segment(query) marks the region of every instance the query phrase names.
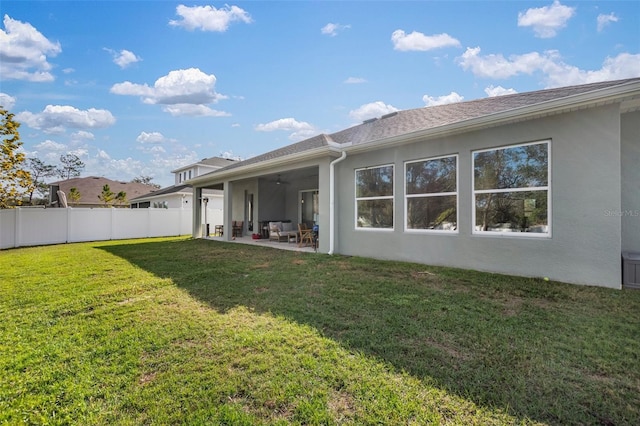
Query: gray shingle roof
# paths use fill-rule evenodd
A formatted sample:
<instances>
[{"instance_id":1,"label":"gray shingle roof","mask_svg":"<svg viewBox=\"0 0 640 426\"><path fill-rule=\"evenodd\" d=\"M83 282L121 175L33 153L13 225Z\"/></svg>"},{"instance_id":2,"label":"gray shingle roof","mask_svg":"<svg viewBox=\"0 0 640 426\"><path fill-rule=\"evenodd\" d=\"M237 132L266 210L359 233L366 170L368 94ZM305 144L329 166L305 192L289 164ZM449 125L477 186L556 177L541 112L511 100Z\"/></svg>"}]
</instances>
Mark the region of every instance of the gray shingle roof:
<instances>
[{"instance_id":1,"label":"gray shingle roof","mask_svg":"<svg viewBox=\"0 0 640 426\"><path fill-rule=\"evenodd\" d=\"M640 77L622 80L599 82L595 83L549 89L480 99L450 104L399 111L385 116L379 119L368 120L363 123L328 135L320 134L300 142L289 145L243 161L236 162L206 175L212 175L221 172L314 149L334 143L341 145L350 143L354 145L363 144L424 130L432 129L476 118L542 103L633 82L640 82Z\"/></svg>"},{"instance_id":2,"label":"gray shingle roof","mask_svg":"<svg viewBox=\"0 0 640 426\"><path fill-rule=\"evenodd\" d=\"M349 128L331 135L332 140L340 144L350 142L355 145L410 133L421 130L431 129L471 119L557 99L589 92L634 81L640 81L640 78L615 81L603 82L514 94L430 107L401 111L388 117L365 123Z\"/></svg>"},{"instance_id":3,"label":"gray shingle roof","mask_svg":"<svg viewBox=\"0 0 640 426\"><path fill-rule=\"evenodd\" d=\"M128 200L131 201L135 201L142 198L146 198L151 196L155 197L156 196L178 193L182 191L190 193L192 191L190 186L186 185L173 185L168 187L163 188L149 192Z\"/></svg>"},{"instance_id":4,"label":"gray shingle roof","mask_svg":"<svg viewBox=\"0 0 640 426\"><path fill-rule=\"evenodd\" d=\"M225 167L229 165L229 164L234 162L237 161L232 159L226 158L216 157L212 157L210 158L206 158L198 162L198 164L211 165L209 166Z\"/></svg>"},{"instance_id":5,"label":"gray shingle roof","mask_svg":"<svg viewBox=\"0 0 640 426\"><path fill-rule=\"evenodd\" d=\"M238 167L245 166L293 154L310 150L316 148L329 145L330 138L324 134L320 134L305 140L253 157L246 160L233 163L219 170L210 173L216 173L220 171L227 171Z\"/></svg>"}]
</instances>

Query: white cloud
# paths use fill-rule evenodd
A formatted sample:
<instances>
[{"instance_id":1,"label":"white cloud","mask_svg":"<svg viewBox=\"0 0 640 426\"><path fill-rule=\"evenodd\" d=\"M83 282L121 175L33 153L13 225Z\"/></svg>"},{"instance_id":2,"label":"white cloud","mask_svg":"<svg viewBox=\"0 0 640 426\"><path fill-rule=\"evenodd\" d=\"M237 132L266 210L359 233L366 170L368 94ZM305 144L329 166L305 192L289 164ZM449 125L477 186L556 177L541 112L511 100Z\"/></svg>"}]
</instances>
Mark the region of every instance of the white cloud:
<instances>
[{"instance_id":1,"label":"white cloud","mask_svg":"<svg viewBox=\"0 0 640 426\"><path fill-rule=\"evenodd\" d=\"M246 11L236 6L232 6L226 5L222 8L218 9L212 6L195 6L191 7L180 5L176 7L176 14L180 16L182 20L170 20L169 25L185 28L190 31L197 29L204 31L225 32L232 22L238 22L251 23L252 19Z\"/></svg>"},{"instance_id":2,"label":"white cloud","mask_svg":"<svg viewBox=\"0 0 640 426\"><path fill-rule=\"evenodd\" d=\"M80 110L71 106L47 105L43 111L35 114L27 111L16 114L16 119L32 128L42 130L47 133L60 133L64 132L66 128L83 129L100 128L105 128L114 124L116 120L108 110L98 109L91 108L87 110Z\"/></svg>"},{"instance_id":3,"label":"white cloud","mask_svg":"<svg viewBox=\"0 0 640 426\"><path fill-rule=\"evenodd\" d=\"M558 0L554 0L552 5L539 8L531 8L518 14L518 26L523 27L532 27L536 36L540 38L550 38L556 36L557 31L565 27L569 19L573 17L575 13L575 8L562 5Z\"/></svg>"},{"instance_id":4,"label":"white cloud","mask_svg":"<svg viewBox=\"0 0 640 426\"><path fill-rule=\"evenodd\" d=\"M445 33L429 36L419 32L414 32L407 34L402 30L397 30L392 33L391 39L394 45L394 50L407 51L426 51L439 48L448 47L458 47L461 45L459 41Z\"/></svg>"},{"instance_id":5,"label":"white cloud","mask_svg":"<svg viewBox=\"0 0 640 426\"><path fill-rule=\"evenodd\" d=\"M111 160L111 158L104 150L98 149L98 153L96 156L96 158L104 160Z\"/></svg>"},{"instance_id":6,"label":"white cloud","mask_svg":"<svg viewBox=\"0 0 640 426\"><path fill-rule=\"evenodd\" d=\"M119 52L113 50L108 48L103 49L111 54L113 58L113 62L118 65L121 69L125 69L130 65L138 62L142 60L141 58L136 55L132 52L124 49Z\"/></svg>"},{"instance_id":7,"label":"white cloud","mask_svg":"<svg viewBox=\"0 0 640 426\"><path fill-rule=\"evenodd\" d=\"M470 70L475 76L487 78L504 79L523 74L531 75L535 73L541 73L548 87L555 87L590 83L593 82L637 77L640 73L640 54L622 53L613 58L606 58L601 69L597 70L582 70L563 61L558 51L550 50L543 53L533 52L520 55L513 55L507 58L499 54L480 55L480 47L468 49L459 59L459 64L466 70Z\"/></svg>"},{"instance_id":8,"label":"white cloud","mask_svg":"<svg viewBox=\"0 0 640 426\"><path fill-rule=\"evenodd\" d=\"M391 105L387 105L380 101L376 101L376 102L365 104L356 109L349 112L349 117L356 120L361 121L381 116L392 112L399 111L399 109L394 107Z\"/></svg>"},{"instance_id":9,"label":"white cloud","mask_svg":"<svg viewBox=\"0 0 640 426\"><path fill-rule=\"evenodd\" d=\"M16 100L16 98L9 95L5 93L0 92L0 106L4 108L6 110L11 110L15 104Z\"/></svg>"},{"instance_id":10,"label":"white cloud","mask_svg":"<svg viewBox=\"0 0 640 426\"><path fill-rule=\"evenodd\" d=\"M37 158L47 164L58 165L59 163L60 156L71 152L71 148L67 145L48 139L33 146L33 151L24 153L31 158ZM52 178L52 180L56 180L56 178Z\"/></svg>"},{"instance_id":11,"label":"white cloud","mask_svg":"<svg viewBox=\"0 0 640 426\"><path fill-rule=\"evenodd\" d=\"M511 55L508 59L500 54L491 54L483 56L480 55L481 48L477 47L475 48L468 48L465 52L459 59L460 65L466 70L470 69L476 76L488 78L498 78L502 79L511 77L521 74L531 74L536 71L548 69L556 63L560 62L558 51L548 51L541 55L539 52L533 52L521 55Z\"/></svg>"},{"instance_id":12,"label":"white cloud","mask_svg":"<svg viewBox=\"0 0 640 426\"><path fill-rule=\"evenodd\" d=\"M367 81L366 79L357 77L349 77L343 82L346 84L357 84L366 83Z\"/></svg>"},{"instance_id":13,"label":"white cloud","mask_svg":"<svg viewBox=\"0 0 640 426\"><path fill-rule=\"evenodd\" d=\"M81 130L80 131L72 133L71 135L71 139L75 141L80 141L84 140L85 141L90 140L94 140L95 138L94 134L90 132Z\"/></svg>"},{"instance_id":14,"label":"white cloud","mask_svg":"<svg viewBox=\"0 0 640 426\"><path fill-rule=\"evenodd\" d=\"M151 146L148 151L151 153L163 154L167 152L166 151L162 146L153 145L155 146Z\"/></svg>"},{"instance_id":15,"label":"white cloud","mask_svg":"<svg viewBox=\"0 0 640 426\"><path fill-rule=\"evenodd\" d=\"M597 20L597 31L599 32L603 31L603 29L611 23L614 22L618 22L619 19L613 12L607 15L603 14L598 15Z\"/></svg>"},{"instance_id":16,"label":"white cloud","mask_svg":"<svg viewBox=\"0 0 640 426\"><path fill-rule=\"evenodd\" d=\"M61 71L65 74L70 74L75 72L75 69L73 68L66 68Z\"/></svg>"},{"instance_id":17,"label":"white cloud","mask_svg":"<svg viewBox=\"0 0 640 426\"><path fill-rule=\"evenodd\" d=\"M168 151L160 144L174 144L173 147L175 147L176 140L165 137L162 133L158 132L146 132L142 131L135 140L142 145L137 148L141 151L148 154L161 155L166 153Z\"/></svg>"},{"instance_id":18,"label":"white cloud","mask_svg":"<svg viewBox=\"0 0 640 426\"><path fill-rule=\"evenodd\" d=\"M38 151L47 151L51 152L52 151L57 154L62 153L67 151L67 146L48 139L34 146Z\"/></svg>"},{"instance_id":19,"label":"white cloud","mask_svg":"<svg viewBox=\"0 0 640 426\"><path fill-rule=\"evenodd\" d=\"M264 124L258 124L254 129L258 131L268 132L278 130L292 131L307 130L313 129L312 125L306 122L300 122L292 118L283 118Z\"/></svg>"},{"instance_id":20,"label":"white cloud","mask_svg":"<svg viewBox=\"0 0 640 426\"><path fill-rule=\"evenodd\" d=\"M0 75L5 79L25 80L35 82L48 82L54 80L54 76L49 72L53 66L47 61L47 56L54 57L62 51L59 43L50 41L30 24L13 19L4 14L4 24L5 30L0 29Z\"/></svg>"},{"instance_id":21,"label":"white cloud","mask_svg":"<svg viewBox=\"0 0 640 426\"><path fill-rule=\"evenodd\" d=\"M212 109L204 105L182 104L174 104L176 105L165 106L163 109L164 111L169 113L173 116L182 116L205 117L207 116L212 117L220 117L231 116L231 114L226 112Z\"/></svg>"},{"instance_id":22,"label":"white cloud","mask_svg":"<svg viewBox=\"0 0 640 426\"><path fill-rule=\"evenodd\" d=\"M615 57L606 57L601 68L597 70L582 70L576 67L562 63L557 65L547 73L547 83L548 87L558 87L572 85L637 77L640 76L640 54L621 53Z\"/></svg>"},{"instance_id":23,"label":"white cloud","mask_svg":"<svg viewBox=\"0 0 640 426\"><path fill-rule=\"evenodd\" d=\"M427 106L435 106L461 102L464 100L464 97L455 92L451 92L449 95L445 95L437 97L433 97L426 95L422 98L426 105Z\"/></svg>"},{"instance_id":24,"label":"white cloud","mask_svg":"<svg viewBox=\"0 0 640 426\"><path fill-rule=\"evenodd\" d=\"M175 116L211 116L216 117L229 115L228 113L211 109L205 104L216 103L220 100L227 99L227 96L215 92L216 77L212 74L208 75L196 68L170 71L168 75L158 78L152 88L146 84L136 84L128 81L111 86L110 92L115 94L124 95L140 96L143 103L169 105L163 109Z\"/></svg>"},{"instance_id":25,"label":"white cloud","mask_svg":"<svg viewBox=\"0 0 640 426\"><path fill-rule=\"evenodd\" d=\"M500 86L494 87L496 86L491 85L484 89L484 91L487 95L489 97L494 97L513 94L519 93L514 89L512 88L507 89Z\"/></svg>"},{"instance_id":26,"label":"white cloud","mask_svg":"<svg viewBox=\"0 0 640 426\"><path fill-rule=\"evenodd\" d=\"M152 132L148 133L143 131L136 139L137 142L144 144L159 144L167 140L162 133L158 132Z\"/></svg>"},{"instance_id":27,"label":"white cloud","mask_svg":"<svg viewBox=\"0 0 640 426\"><path fill-rule=\"evenodd\" d=\"M255 128L256 131L269 132L279 130L288 131L292 132L289 137L290 140L300 140L308 138L317 134L317 130L310 124L306 122L300 122L292 118L283 118L264 124L258 124Z\"/></svg>"},{"instance_id":28,"label":"white cloud","mask_svg":"<svg viewBox=\"0 0 640 426\"><path fill-rule=\"evenodd\" d=\"M86 145L75 147L50 140L46 140L34 146L34 150L28 153L28 157L36 157L48 164L59 164L60 155L71 153L77 155L86 164L81 176L102 176L121 181L129 181L135 177L142 175L153 176L155 182L164 186L173 184L173 176L171 170L197 161L202 157L171 139L164 138L170 143L164 146L153 144L142 144L138 149L149 157L140 159L128 158L117 158L105 148Z\"/></svg>"},{"instance_id":29,"label":"white cloud","mask_svg":"<svg viewBox=\"0 0 640 426\"><path fill-rule=\"evenodd\" d=\"M321 29L321 33L333 37L337 35L339 31L350 28L350 25L344 25L336 23L329 23L322 27Z\"/></svg>"}]
</instances>

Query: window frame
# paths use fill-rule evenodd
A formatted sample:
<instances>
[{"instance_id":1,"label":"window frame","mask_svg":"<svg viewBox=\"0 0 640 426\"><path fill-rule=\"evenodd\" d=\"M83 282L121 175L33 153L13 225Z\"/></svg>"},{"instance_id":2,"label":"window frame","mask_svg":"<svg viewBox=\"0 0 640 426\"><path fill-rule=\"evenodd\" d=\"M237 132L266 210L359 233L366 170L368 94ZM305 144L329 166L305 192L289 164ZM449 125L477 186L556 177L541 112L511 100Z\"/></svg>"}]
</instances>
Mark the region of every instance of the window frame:
<instances>
[{"instance_id":1,"label":"window frame","mask_svg":"<svg viewBox=\"0 0 640 426\"><path fill-rule=\"evenodd\" d=\"M552 238L552 232L552 139L545 139L536 141L506 145L483 149L471 150L471 183L472 235L512 238ZM547 145L547 185L544 186L513 188L475 190L475 154L485 152L495 151L534 145L543 145ZM547 195L547 204L546 208L547 224L547 232L516 232L486 231L476 230L476 213L477 209L476 200L477 195L495 193L538 192L546 191Z\"/></svg>"},{"instance_id":2,"label":"window frame","mask_svg":"<svg viewBox=\"0 0 640 426\"><path fill-rule=\"evenodd\" d=\"M396 219L395 208L395 184L396 180L395 173L396 172L394 163L356 168L354 171L354 229L360 231L370 231L391 232L395 230L395 223ZM391 185L392 191L392 195L369 197L357 197L358 190L357 179L359 171L375 169L385 167L391 167L392 171L392 181ZM387 200L390 199L392 204L391 208L392 216L392 225L388 228L364 227L358 226L358 201L377 200Z\"/></svg>"},{"instance_id":3,"label":"window frame","mask_svg":"<svg viewBox=\"0 0 640 426\"><path fill-rule=\"evenodd\" d=\"M404 231L411 233L419 233L442 234L452 235L459 233L459 174L459 153L451 154L406 161L404 163ZM407 168L409 164L443 159L455 157L455 182L456 192L408 194L407 181ZM429 198L449 196L453 196L454 194L456 198L455 204L456 206L456 226L454 230L432 229L422 229L408 228L408 203L410 198Z\"/></svg>"}]
</instances>

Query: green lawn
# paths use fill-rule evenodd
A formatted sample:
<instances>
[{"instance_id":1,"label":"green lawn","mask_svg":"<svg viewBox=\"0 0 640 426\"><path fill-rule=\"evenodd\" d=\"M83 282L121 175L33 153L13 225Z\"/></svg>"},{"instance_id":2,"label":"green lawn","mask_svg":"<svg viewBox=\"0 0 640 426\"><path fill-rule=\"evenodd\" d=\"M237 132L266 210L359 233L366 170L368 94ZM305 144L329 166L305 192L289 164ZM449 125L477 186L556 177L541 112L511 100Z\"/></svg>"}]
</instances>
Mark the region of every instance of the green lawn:
<instances>
[{"instance_id":1,"label":"green lawn","mask_svg":"<svg viewBox=\"0 0 640 426\"><path fill-rule=\"evenodd\" d=\"M75 244L0 251L0 424L391 424L578 424L611 425L637 424L640 420L640 291L592 288L514 277L404 263L288 251L210 241L177 238Z\"/></svg>"}]
</instances>

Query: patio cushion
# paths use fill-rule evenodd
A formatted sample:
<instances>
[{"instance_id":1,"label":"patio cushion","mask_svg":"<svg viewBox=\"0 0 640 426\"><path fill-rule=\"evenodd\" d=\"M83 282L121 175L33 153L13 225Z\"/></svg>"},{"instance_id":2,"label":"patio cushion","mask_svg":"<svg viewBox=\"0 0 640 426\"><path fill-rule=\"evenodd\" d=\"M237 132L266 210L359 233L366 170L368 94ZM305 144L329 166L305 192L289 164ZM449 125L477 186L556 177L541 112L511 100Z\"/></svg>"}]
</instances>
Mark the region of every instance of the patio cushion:
<instances>
[{"instance_id":1,"label":"patio cushion","mask_svg":"<svg viewBox=\"0 0 640 426\"><path fill-rule=\"evenodd\" d=\"M282 222L269 222L269 230L275 232L282 230Z\"/></svg>"}]
</instances>

